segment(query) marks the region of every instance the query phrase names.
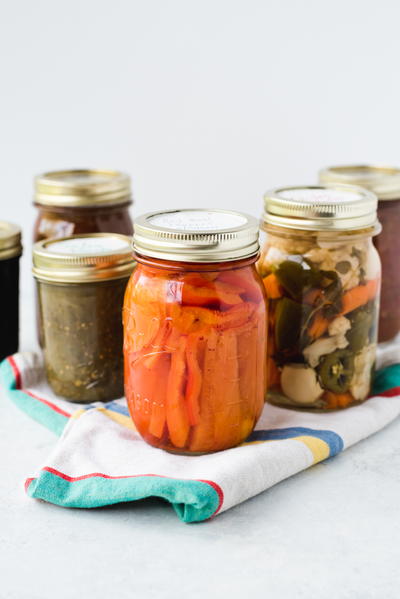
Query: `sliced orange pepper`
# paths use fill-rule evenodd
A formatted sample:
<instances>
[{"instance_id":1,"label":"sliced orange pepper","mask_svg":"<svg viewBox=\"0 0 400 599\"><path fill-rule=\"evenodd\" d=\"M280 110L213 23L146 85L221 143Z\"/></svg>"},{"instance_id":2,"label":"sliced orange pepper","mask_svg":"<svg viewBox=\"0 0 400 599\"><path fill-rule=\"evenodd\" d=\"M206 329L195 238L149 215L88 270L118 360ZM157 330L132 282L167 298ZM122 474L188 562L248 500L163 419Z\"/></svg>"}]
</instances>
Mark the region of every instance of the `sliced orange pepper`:
<instances>
[{"instance_id":1,"label":"sliced orange pepper","mask_svg":"<svg viewBox=\"0 0 400 599\"><path fill-rule=\"evenodd\" d=\"M189 433L189 421L184 400L184 387L186 370L185 353L187 336L181 336L179 340L178 347L171 355L171 365L167 383L167 412L166 416L169 435L172 444L177 448L183 448L187 441ZM157 384L161 384L159 380Z\"/></svg>"},{"instance_id":2,"label":"sliced orange pepper","mask_svg":"<svg viewBox=\"0 0 400 599\"><path fill-rule=\"evenodd\" d=\"M195 334L188 335L186 350L187 370L187 383L186 387L185 400L188 412L189 420L190 424L193 426L198 424L200 416L199 398L202 384L202 374L198 360L198 347L199 335Z\"/></svg>"},{"instance_id":3,"label":"sliced orange pepper","mask_svg":"<svg viewBox=\"0 0 400 599\"><path fill-rule=\"evenodd\" d=\"M237 332L237 356L239 372L239 379L240 393L243 404L242 411L246 414L251 413L257 392L257 333L258 335L257 322L252 321L248 326L239 328Z\"/></svg>"},{"instance_id":4,"label":"sliced orange pepper","mask_svg":"<svg viewBox=\"0 0 400 599\"><path fill-rule=\"evenodd\" d=\"M219 335L216 356L216 366L214 388L215 392L214 396L209 399L213 406L215 438L217 441L216 450L229 446L233 447L239 443L242 437L241 422L242 402L240 390L239 380L238 352L236 335L231 331L225 331Z\"/></svg>"},{"instance_id":5,"label":"sliced orange pepper","mask_svg":"<svg viewBox=\"0 0 400 599\"><path fill-rule=\"evenodd\" d=\"M213 407L211 403L212 399L215 395L216 391L215 387L217 367L216 362L216 352L218 340L218 334L213 327L207 337L204 351L203 374L203 382L200 397L200 420L198 425L193 427L189 446L191 451L196 452L214 451L215 447L215 441L214 418Z\"/></svg>"},{"instance_id":6,"label":"sliced orange pepper","mask_svg":"<svg viewBox=\"0 0 400 599\"><path fill-rule=\"evenodd\" d=\"M251 271L247 269L237 269L222 271L218 276L217 280L230 285L234 288L241 289L240 294L243 297L247 300L253 301L258 303L264 299L262 289L258 277L255 272Z\"/></svg>"},{"instance_id":7,"label":"sliced orange pepper","mask_svg":"<svg viewBox=\"0 0 400 599\"><path fill-rule=\"evenodd\" d=\"M244 290L237 289L229 285L215 281L213 284L211 284L200 286L195 286L184 283L182 289L182 302L184 305L197 306L201 306L221 304L224 306L232 306L242 302L239 292Z\"/></svg>"},{"instance_id":8,"label":"sliced orange pepper","mask_svg":"<svg viewBox=\"0 0 400 599\"><path fill-rule=\"evenodd\" d=\"M154 382L153 391L151 399L151 414L149 426L149 433L158 438L161 438L163 434L166 422L166 401L167 389L165 384L160 384L160 381L166 381L169 373L171 364L169 355L163 354L159 359L155 368L147 375L153 377Z\"/></svg>"}]
</instances>

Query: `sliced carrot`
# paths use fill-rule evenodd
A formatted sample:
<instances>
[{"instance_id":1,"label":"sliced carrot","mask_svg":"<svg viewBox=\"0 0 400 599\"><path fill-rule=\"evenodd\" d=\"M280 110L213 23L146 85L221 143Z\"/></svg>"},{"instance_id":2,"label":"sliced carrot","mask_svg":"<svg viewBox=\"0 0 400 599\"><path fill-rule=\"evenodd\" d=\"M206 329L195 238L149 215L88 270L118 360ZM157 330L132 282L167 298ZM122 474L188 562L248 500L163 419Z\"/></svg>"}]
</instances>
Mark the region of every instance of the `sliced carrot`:
<instances>
[{"instance_id":1,"label":"sliced carrot","mask_svg":"<svg viewBox=\"0 0 400 599\"><path fill-rule=\"evenodd\" d=\"M314 340L320 337L327 331L330 321L324 317L319 311L313 318L310 326L307 331L310 338Z\"/></svg>"},{"instance_id":2,"label":"sliced carrot","mask_svg":"<svg viewBox=\"0 0 400 599\"><path fill-rule=\"evenodd\" d=\"M216 359L217 368L216 373L215 388L215 396L209 400L212 402L214 419L215 435L216 444L214 446L214 450L219 450L237 445L241 440L241 412L242 404L239 381L238 354L237 339L235 335L232 331L225 331L219 335L217 348Z\"/></svg>"},{"instance_id":3,"label":"sliced carrot","mask_svg":"<svg viewBox=\"0 0 400 599\"><path fill-rule=\"evenodd\" d=\"M140 434L145 437L148 431L151 416L150 401L153 392L154 384L154 378L148 376L148 371L142 363L137 361L134 354L125 353L124 367L125 375L125 393L130 413Z\"/></svg>"},{"instance_id":4,"label":"sliced carrot","mask_svg":"<svg viewBox=\"0 0 400 599\"><path fill-rule=\"evenodd\" d=\"M325 401L325 406L330 409L335 409L340 407L343 408L349 405L354 402L354 398L349 392L341 394L335 393L328 391L326 391L323 396L323 400Z\"/></svg>"},{"instance_id":5,"label":"sliced carrot","mask_svg":"<svg viewBox=\"0 0 400 599\"><path fill-rule=\"evenodd\" d=\"M215 440L214 419L212 401L215 396L216 391L215 387L217 370L216 359L216 353L218 338L216 330L213 327L208 334L204 350L203 369L203 382L200 397L200 420L198 425L193 428L189 447L192 452L200 452L213 451L215 446Z\"/></svg>"},{"instance_id":6,"label":"sliced carrot","mask_svg":"<svg viewBox=\"0 0 400 599\"><path fill-rule=\"evenodd\" d=\"M309 305L315 305L317 301L317 300L321 300L323 297L323 289L319 289L315 288L317 289L312 289L305 293L303 297L303 302Z\"/></svg>"},{"instance_id":7,"label":"sliced carrot","mask_svg":"<svg viewBox=\"0 0 400 599\"><path fill-rule=\"evenodd\" d=\"M278 279L274 273L271 273L263 279L263 283L265 288L268 299L277 299L283 296L283 292L282 288L279 283Z\"/></svg>"},{"instance_id":8,"label":"sliced carrot","mask_svg":"<svg viewBox=\"0 0 400 599\"><path fill-rule=\"evenodd\" d=\"M184 400L184 387L186 368L185 356L186 342L186 336L181 336L179 340L178 347L172 354L171 359L171 366L167 383L167 412L166 416L170 440L173 445L178 448L183 448L187 442L189 431L189 422Z\"/></svg>"},{"instance_id":9,"label":"sliced carrot","mask_svg":"<svg viewBox=\"0 0 400 599\"><path fill-rule=\"evenodd\" d=\"M250 324L236 329L231 329L237 334L237 352L238 370L240 393L243 404L243 413L254 413L253 407L257 393L257 336L258 334L257 323L252 320Z\"/></svg>"},{"instance_id":10,"label":"sliced carrot","mask_svg":"<svg viewBox=\"0 0 400 599\"><path fill-rule=\"evenodd\" d=\"M152 377L154 382L153 391L152 395L149 399L151 404L150 408L151 414L149 428L149 433L160 439L163 434L166 422L166 395L167 389L165 384L160 384L160 381L166 381L170 370L170 355L164 354L158 359L156 367L149 371L148 376Z\"/></svg>"},{"instance_id":11,"label":"sliced carrot","mask_svg":"<svg viewBox=\"0 0 400 599\"><path fill-rule=\"evenodd\" d=\"M198 346L199 336L195 334L188 335L186 350L187 372L187 381L185 399L190 424L194 426L198 424L200 416L199 398L202 384L202 374L198 360Z\"/></svg>"},{"instance_id":12,"label":"sliced carrot","mask_svg":"<svg viewBox=\"0 0 400 599\"><path fill-rule=\"evenodd\" d=\"M342 309L341 314L346 314L362 306L375 297L379 287L380 282L379 279L368 280L366 284L359 285L344 293L342 300Z\"/></svg>"}]
</instances>

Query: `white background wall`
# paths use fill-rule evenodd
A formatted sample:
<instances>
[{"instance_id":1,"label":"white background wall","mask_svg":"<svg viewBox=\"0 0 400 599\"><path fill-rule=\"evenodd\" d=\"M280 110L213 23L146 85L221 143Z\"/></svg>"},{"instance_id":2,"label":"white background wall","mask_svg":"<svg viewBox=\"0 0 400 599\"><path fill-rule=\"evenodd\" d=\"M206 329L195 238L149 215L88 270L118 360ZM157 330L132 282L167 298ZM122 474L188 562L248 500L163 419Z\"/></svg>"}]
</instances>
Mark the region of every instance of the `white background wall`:
<instances>
[{"instance_id":1,"label":"white background wall","mask_svg":"<svg viewBox=\"0 0 400 599\"><path fill-rule=\"evenodd\" d=\"M0 218L23 224L26 247L23 285L28 285L30 253L32 178L38 172L51 169L93 166L124 169L132 175L137 214L155 207L204 206L230 207L260 214L262 193L273 185L314 182L318 168L327 164L365 161L400 164L400 88L399 65L400 43L400 2L394 0L71 0L0 0Z\"/></svg>"}]
</instances>

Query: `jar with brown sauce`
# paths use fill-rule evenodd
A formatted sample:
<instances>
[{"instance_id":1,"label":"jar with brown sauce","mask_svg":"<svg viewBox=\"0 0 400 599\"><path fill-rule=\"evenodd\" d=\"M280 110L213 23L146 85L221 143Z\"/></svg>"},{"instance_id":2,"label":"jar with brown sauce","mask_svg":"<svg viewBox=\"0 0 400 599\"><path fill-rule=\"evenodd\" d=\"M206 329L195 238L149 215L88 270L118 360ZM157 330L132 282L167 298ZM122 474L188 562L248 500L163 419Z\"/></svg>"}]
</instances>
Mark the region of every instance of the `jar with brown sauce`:
<instances>
[{"instance_id":1,"label":"jar with brown sauce","mask_svg":"<svg viewBox=\"0 0 400 599\"><path fill-rule=\"evenodd\" d=\"M80 169L49 172L40 175L35 178L35 187L34 204L38 210L38 214L34 227L33 237L34 242L44 239L65 237L76 234L95 233L99 232L132 235L133 231L133 226L129 210L132 203L130 177L123 173L111 170L94 170Z\"/></svg>"},{"instance_id":2,"label":"jar with brown sauce","mask_svg":"<svg viewBox=\"0 0 400 599\"><path fill-rule=\"evenodd\" d=\"M33 242L54 238L91 233L117 233L131 236L133 232L133 225L129 210L132 203L130 177L126 174L115 170L78 169L47 172L35 177L35 185L34 204L38 210L37 218L34 226L33 237ZM40 315L37 309L38 342L43 348L43 336Z\"/></svg>"},{"instance_id":3,"label":"jar with brown sauce","mask_svg":"<svg viewBox=\"0 0 400 599\"><path fill-rule=\"evenodd\" d=\"M359 185L373 192L378 198L378 219L382 226L382 233L374 238L374 244L378 251L382 264L382 279L378 338L380 342L387 341L391 339L400 332L400 303L398 299L400 292L400 270L399 266L400 244L399 226L400 220L400 168L369 165L349 165L330 167L319 172L320 183L341 183Z\"/></svg>"}]
</instances>

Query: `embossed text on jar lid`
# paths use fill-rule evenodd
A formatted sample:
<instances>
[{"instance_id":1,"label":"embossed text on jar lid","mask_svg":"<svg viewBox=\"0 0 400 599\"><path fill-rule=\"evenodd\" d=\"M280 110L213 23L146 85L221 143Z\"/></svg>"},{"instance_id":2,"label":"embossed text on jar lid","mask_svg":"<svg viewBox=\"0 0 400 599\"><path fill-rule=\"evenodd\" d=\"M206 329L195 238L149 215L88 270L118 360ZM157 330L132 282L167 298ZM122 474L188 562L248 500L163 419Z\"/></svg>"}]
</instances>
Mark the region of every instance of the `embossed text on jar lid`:
<instances>
[{"instance_id":1,"label":"embossed text on jar lid","mask_svg":"<svg viewBox=\"0 0 400 599\"><path fill-rule=\"evenodd\" d=\"M335 230L350 231L377 226L377 199L374 194L360 187L348 185L322 185L320 186L297 186L276 188L266 193L264 197L264 213L263 218L265 223L294 229L324 231Z\"/></svg>"},{"instance_id":2,"label":"embossed text on jar lid","mask_svg":"<svg viewBox=\"0 0 400 599\"><path fill-rule=\"evenodd\" d=\"M81 283L129 277L135 265L132 255L131 238L120 234L96 233L74 236L57 239L43 240L36 243L33 248L33 274L37 279L50 282Z\"/></svg>"},{"instance_id":3,"label":"embossed text on jar lid","mask_svg":"<svg viewBox=\"0 0 400 599\"><path fill-rule=\"evenodd\" d=\"M235 260L255 255L259 250L258 222L255 218L246 214L227 210L187 209L178 209L148 213L138 218L135 222L133 245L136 252L146 256L167 260L187 262L219 262Z\"/></svg>"},{"instance_id":4,"label":"embossed text on jar lid","mask_svg":"<svg viewBox=\"0 0 400 599\"><path fill-rule=\"evenodd\" d=\"M390 166L368 165L347 165L343 166L335 166L324 169L319 172L319 180L321 184L333 183L357 185L365 188L377 195L379 200L385 200L400 199L400 168Z\"/></svg>"},{"instance_id":5,"label":"embossed text on jar lid","mask_svg":"<svg viewBox=\"0 0 400 599\"><path fill-rule=\"evenodd\" d=\"M34 200L37 204L53 206L74 207L93 207L107 205L115 205L130 202L131 198L131 183L129 175L121 172L112 170L82 169L48 172L35 177L35 195Z\"/></svg>"},{"instance_id":6,"label":"embossed text on jar lid","mask_svg":"<svg viewBox=\"0 0 400 599\"><path fill-rule=\"evenodd\" d=\"M0 260L8 259L22 255L21 234L21 229L17 226L11 223L4 221L0 221Z\"/></svg>"}]
</instances>

